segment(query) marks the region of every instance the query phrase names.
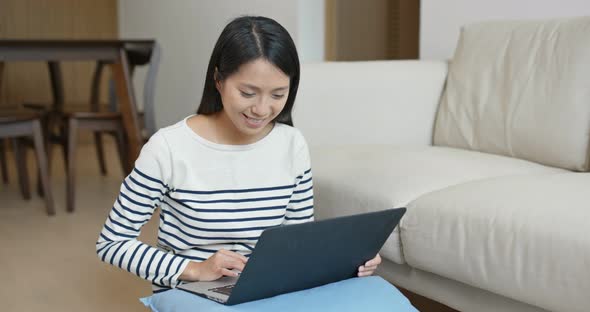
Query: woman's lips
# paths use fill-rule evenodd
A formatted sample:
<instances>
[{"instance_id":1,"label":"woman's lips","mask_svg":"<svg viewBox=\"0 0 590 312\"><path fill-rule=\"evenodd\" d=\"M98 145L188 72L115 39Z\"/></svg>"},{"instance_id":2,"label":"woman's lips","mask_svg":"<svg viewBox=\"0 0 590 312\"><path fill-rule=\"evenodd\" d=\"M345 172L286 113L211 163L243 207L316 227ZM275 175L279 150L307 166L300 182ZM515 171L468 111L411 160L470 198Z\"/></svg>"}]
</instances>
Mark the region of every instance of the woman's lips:
<instances>
[{"instance_id":1,"label":"woman's lips","mask_svg":"<svg viewBox=\"0 0 590 312\"><path fill-rule=\"evenodd\" d=\"M245 114L242 115L245 117L246 123L249 127L254 128L258 128L262 126L265 119L266 118L259 119L261 118L252 118L248 116Z\"/></svg>"}]
</instances>

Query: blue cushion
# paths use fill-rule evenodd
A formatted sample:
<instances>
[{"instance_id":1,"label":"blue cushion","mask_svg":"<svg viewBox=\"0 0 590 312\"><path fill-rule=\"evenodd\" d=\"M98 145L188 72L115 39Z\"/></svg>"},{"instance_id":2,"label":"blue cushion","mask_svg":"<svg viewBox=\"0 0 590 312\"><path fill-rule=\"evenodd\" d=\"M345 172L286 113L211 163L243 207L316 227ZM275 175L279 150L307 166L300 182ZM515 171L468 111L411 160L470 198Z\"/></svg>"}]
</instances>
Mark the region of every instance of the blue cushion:
<instances>
[{"instance_id":1,"label":"blue cushion","mask_svg":"<svg viewBox=\"0 0 590 312\"><path fill-rule=\"evenodd\" d=\"M314 288L232 306L226 306L190 293L176 289L155 294L149 297L140 299L146 306L157 312L210 311L217 312L276 311L336 311L340 312L349 311L370 311L374 312L385 311L418 312L407 299L392 285L380 277L372 276L370 277L354 278Z\"/></svg>"}]
</instances>

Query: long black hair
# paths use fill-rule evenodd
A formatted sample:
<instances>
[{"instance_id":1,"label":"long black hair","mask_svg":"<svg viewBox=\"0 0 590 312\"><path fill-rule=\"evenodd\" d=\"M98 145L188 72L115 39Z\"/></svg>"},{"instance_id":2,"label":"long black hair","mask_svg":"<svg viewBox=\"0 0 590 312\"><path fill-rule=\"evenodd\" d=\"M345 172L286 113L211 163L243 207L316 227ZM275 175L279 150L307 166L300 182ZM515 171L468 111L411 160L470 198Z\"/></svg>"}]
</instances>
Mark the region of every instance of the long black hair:
<instances>
[{"instance_id":1,"label":"long black hair","mask_svg":"<svg viewBox=\"0 0 590 312\"><path fill-rule=\"evenodd\" d=\"M277 67L290 78L289 94L284 108L274 120L289 125L293 125L291 114L298 88L300 76L300 64L295 44L286 29L273 19L256 16L242 16L231 21L223 30L213 50L207 71L203 93L197 114L209 115L221 111L223 107L220 95L215 85L215 80L222 81L237 71L241 65L262 58Z\"/></svg>"}]
</instances>

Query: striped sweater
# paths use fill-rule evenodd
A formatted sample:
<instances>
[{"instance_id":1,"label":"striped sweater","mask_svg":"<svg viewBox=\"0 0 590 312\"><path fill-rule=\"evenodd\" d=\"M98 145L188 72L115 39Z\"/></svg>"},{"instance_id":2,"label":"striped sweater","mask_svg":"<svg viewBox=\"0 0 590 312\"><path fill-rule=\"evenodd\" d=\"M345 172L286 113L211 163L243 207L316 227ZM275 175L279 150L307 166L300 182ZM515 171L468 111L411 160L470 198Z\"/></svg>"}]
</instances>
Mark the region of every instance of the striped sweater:
<instances>
[{"instance_id":1,"label":"striped sweater","mask_svg":"<svg viewBox=\"0 0 590 312\"><path fill-rule=\"evenodd\" d=\"M182 282L177 279L190 261L204 261L220 249L230 250L249 256L263 230L280 225L313 221L313 185L309 153L306 142L298 129L277 123L268 135L255 143L246 145L230 145L216 144L201 137L191 130L185 120L157 132L143 148L132 172L122 183L119 194L109 214L96 244L97 255L100 259L152 282L155 292L175 287ZM157 247L150 246L136 239L141 229L159 206L160 214Z\"/></svg>"}]
</instances>

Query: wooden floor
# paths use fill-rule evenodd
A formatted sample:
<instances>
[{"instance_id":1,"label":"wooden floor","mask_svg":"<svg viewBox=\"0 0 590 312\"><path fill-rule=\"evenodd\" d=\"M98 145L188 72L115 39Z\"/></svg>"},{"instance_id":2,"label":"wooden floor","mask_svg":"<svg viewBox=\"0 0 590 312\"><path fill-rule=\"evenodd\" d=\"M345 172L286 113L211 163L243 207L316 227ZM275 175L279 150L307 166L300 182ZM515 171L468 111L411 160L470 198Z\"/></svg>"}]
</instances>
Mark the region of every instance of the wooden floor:
<instances>
[{"instance_id":1,"label":"wooden floor","mask_svg":"<svg viewBox=\"0 0 590 312\"><path fill-rule=\"evenodd\" d=\"M149 311L137 299L151 294L151 287L148 283L128 273L103 263L96 256L95 243L116 197L123 176L114 145L110 138L105 138L109 143L106 147L107 162L109 174L101 177L92 145L82 145L77 157L79 164L77 190L77 204L75 213L67 213L65 207L65 178L61 151L55 147L53 152L52 181L57 215L50 217L46 215L44 201L36 195L35 188L31 185L32 200L24 201L20 194L14 168L13 154L9 153L10 179L8 184L0 183L0 273L2 279L0 286L0 312L18 311ZM149 222L142 233L142 240L153 243L157 227L154 222ZM36 182L34 154L29 150L29 169L32 184Z\"/></svg>"}]
</instances>

